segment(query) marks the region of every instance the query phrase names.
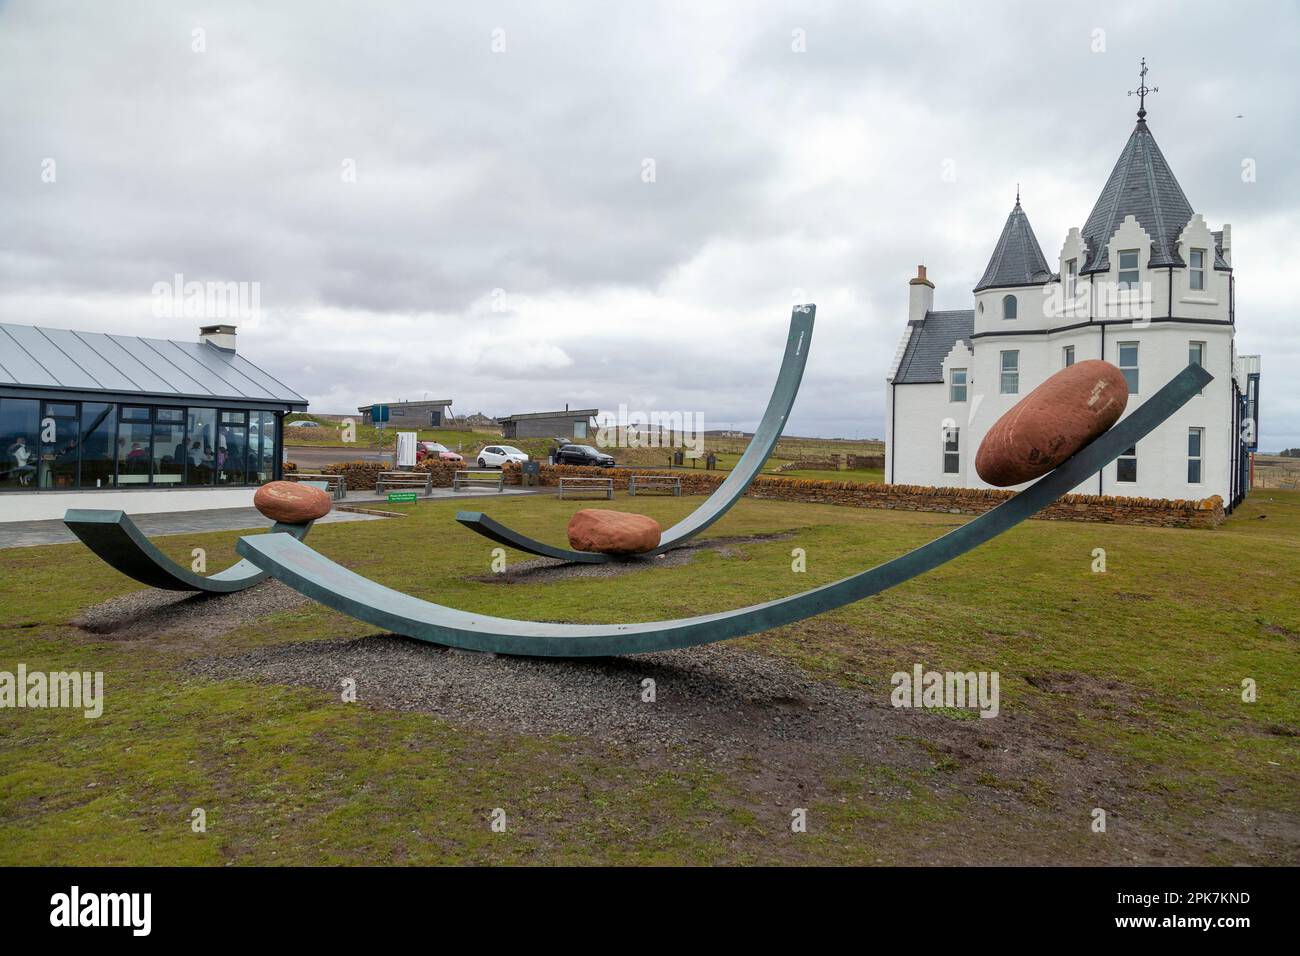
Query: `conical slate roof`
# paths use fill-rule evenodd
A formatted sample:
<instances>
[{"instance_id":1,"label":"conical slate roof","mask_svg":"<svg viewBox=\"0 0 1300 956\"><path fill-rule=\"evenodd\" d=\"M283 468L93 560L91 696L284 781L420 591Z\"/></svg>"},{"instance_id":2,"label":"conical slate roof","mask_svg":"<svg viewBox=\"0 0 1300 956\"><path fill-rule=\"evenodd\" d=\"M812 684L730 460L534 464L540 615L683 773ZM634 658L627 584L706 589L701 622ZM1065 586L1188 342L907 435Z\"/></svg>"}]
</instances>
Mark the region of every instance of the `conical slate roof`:
<instances>
[{"instance_id":1,"label":"conical slate roof","mask_svg":"<svg viewBox=\"0 0 1300 956\"><path fill-rule=\"evenodd\" d=\"M1089 251L1083 273L1103 271L1109 268L1107 244L1128 215L1133 215L1152 238L1149 266L1185 265L1177 253L1177 239L1193 215L1193 210L1153 137L1144 119L1140 117L1084 226L1082 234Z\"/></svg>"},{"instance_id":2,"label":"conical slate roof","mask_svg":"<svg viewBox=\"0 0 1300 956\"><path fill-rule=\"evenodd\" d=\"M1027 285L1048 281L1053 275L1018 199L1009 216L984 274L974 291L978 292L991 287Z\"/></svg>"}]
</instances>

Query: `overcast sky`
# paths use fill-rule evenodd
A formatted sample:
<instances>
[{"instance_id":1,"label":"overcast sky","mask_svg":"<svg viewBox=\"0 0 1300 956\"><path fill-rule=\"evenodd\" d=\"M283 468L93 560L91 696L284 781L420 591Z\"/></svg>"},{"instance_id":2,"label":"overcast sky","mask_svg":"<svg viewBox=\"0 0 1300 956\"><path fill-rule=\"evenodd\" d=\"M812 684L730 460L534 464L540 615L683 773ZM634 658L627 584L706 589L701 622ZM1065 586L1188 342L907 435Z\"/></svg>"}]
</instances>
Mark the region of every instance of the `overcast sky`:
<instances>
[{"instance_id":1,"label":"overcast sky","mask_svg":"<svg viewBox=\"0 0 1300 956\"><path fill-rule=\"evenodd\" d=\"M1300 224L1297 104L1300 20L1292 2L1262 3L740 3L114 2L0 1L0 320L193 339L198 321L155 316L152 288L170 280L259 282L260 322L239 321L239 351L305 394L317 412L346 412L371 401L451 397L456 412L502 414L570 406L701 412L707 428L755 425L775 377L792 302L818 303L814 345L788 434L883 436L884 377L906 323L907 280L922 261L936 284L936 308L967 308L1020 184L1025 209L1051 263L1071 226L1081 227L1134 123L1138 59L1149 59L1149 125L1195 209L1215 228L1232 223L1239 351L1263 353L1262 448L1300 445L1300 339L1292 292ZM1242 160L1255 160L1256 182L1242 182Z\"/></svg>"}]
</instances>

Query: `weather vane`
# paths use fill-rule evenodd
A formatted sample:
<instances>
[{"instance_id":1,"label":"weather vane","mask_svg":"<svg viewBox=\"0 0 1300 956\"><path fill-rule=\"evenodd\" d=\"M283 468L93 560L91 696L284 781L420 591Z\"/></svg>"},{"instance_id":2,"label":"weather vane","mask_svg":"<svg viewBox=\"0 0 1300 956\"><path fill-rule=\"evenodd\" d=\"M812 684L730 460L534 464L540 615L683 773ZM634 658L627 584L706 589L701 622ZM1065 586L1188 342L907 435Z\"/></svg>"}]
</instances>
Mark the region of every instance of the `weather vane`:
<instances>
[{"instance_id":1,"label":"weather vane","mask_svg":"<svg viewBox=\"0 0 1300 956\"><path fill-rule=\"evenodd\" d=\"M1145 104L1145 94L1159 91L1158 87L1147 87L1145 81L1148 70L1144 56L1141 61L1140 82L1139 87L1135 90L1128 91L1128 96L1139 95L1139 109L1137 113L1139 120L1144 120L1146 115Z\"/></svg>"}]
</instances>

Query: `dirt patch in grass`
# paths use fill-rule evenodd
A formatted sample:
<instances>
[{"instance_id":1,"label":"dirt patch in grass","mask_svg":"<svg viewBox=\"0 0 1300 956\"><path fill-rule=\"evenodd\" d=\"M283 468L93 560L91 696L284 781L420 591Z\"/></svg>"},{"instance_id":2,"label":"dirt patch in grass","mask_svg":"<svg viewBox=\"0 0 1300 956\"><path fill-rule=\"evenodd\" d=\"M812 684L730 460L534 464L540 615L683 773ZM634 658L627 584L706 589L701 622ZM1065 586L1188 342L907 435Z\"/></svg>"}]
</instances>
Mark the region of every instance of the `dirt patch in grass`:
<instances>
[{"instance_id":1,"label":"dirt patch in grass","mask_svg":"<svg viewBox=\"0 0 1300 956\"><path fill-rule=\"evenodd\" d=\"M178 646L191 648L199 653L212 653L207 642L246 625L263 620L270 613L294 608L310 603L308 598L275 580L268 580L243 591L224 595L144 589L132 592L87 608L69 622L75 627L101 640L155 643L165 640L175 645L177 637L182 639Z\"/></svg>"},{"instance_id":2,"label":"dirt patch in grass","mask_svg":"<svg viewBox=\"0 0 1300 956\"><path fill-rule=\"evenodd\" d=\"M1077 835L1085 849L1069 852L1073 861L1144 862L1202 861L1213 848L1259 863L1270 860L1258 838L1262 826L1277 835L1276 851L1294 860L1299 839L1294 821L1223 809L1208 826L1172 846L1162 824L1168 815L1164 796L1140 788L1142 777L1114 753L1086 745L1047 709L1028 708L987 719L964 712L895 709L885 691L848 688L810 677L792 663L726 644L630 657L569 660L499 656L453 650L388 634L354 640L306 642L193 661L185 669L198 678L295 684L338 694L345 679L354 681L360 706L430 713L459 726L533 735L565 735L584 748L618 748L640 767L672 766L703 758L737 784L739 801L769 815L774 807L840 802L844 767L872 767L865 793L870 800L907 801L919 784L938 802L962 802L968 818L949 824L964 836L925 862L970 862L1012 859L1022 862L1055 862ZM1133 689L1064 672L1037 675L1044 688L1085 698L1099 690L1110 696L1095 706L1111 718ZM1048 827L1056 837L1009 847L972 843L970 814L990 822L985 832L1007 834L1006 817L1025 817L1026 833ZM1104 807L1123 840L1085 842L1093 807Z\"/></svg>"}]
</instances>

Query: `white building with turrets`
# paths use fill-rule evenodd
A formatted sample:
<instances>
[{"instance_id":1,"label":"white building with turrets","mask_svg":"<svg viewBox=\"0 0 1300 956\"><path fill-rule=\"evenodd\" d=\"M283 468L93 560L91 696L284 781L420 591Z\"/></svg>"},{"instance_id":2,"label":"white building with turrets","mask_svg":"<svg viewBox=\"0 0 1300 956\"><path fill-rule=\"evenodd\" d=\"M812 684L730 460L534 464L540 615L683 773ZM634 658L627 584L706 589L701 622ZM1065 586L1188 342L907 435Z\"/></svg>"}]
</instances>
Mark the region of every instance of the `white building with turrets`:
<instances>
[{"instance_id":1,"label":"white building with turrets","mask_svg":"<svg viewBox=\"0 0 1300 956\"><path fill-rule=\"evenodd\" d=\"M1155 431L1075 491L1080 493L1195 500L1219 494L1230 509L1245 495L1249 453L1254 447L1259 357L1236 355L1231 226L1215 230L1191 206L1155 141L1141 107L1137 123L1083 227L1070 228L1054 263L1046 261L1018 196L974 294L972 310L934 311L934 286L923 265L910 281L908 325L887 377L885 481L932 486L989 487L975 474L974 459L984 435L997 419L1046 378L1076 361L1101 358L1121 368L1129 382L1128 415L1191 361L1213 373L1214 382Z\"/></svg>"}]
</instances>

